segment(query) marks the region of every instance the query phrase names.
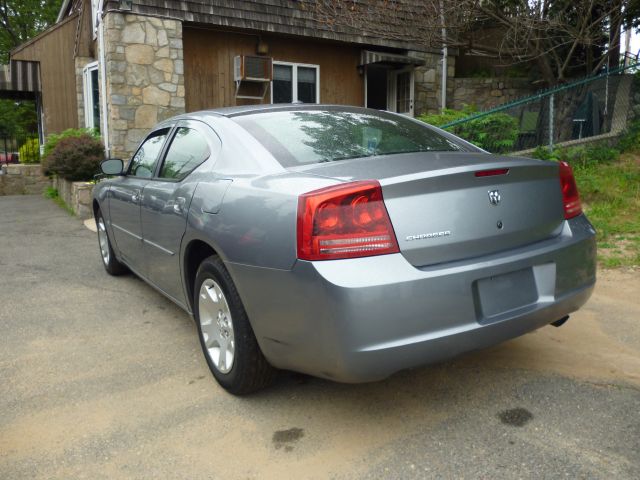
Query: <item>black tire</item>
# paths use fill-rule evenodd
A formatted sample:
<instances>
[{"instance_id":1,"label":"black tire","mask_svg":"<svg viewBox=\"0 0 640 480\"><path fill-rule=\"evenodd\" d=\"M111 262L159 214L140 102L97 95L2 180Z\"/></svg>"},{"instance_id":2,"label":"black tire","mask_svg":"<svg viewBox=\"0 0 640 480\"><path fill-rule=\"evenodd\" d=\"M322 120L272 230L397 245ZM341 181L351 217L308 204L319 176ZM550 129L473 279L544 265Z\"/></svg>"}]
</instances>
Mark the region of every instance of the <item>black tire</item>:
<instances>
[{"instance_id":1,"label":"black tire","mask_svg":"<svg viewBox=\"0 0 640 480\"><path fill-rule=\"evenodd\" d=\"M229 274L220 258L214 255L205 259L201 264L197 272L194 287L194 311L201 347L208 365L214 377L223 388L234 395L242 395L254 392L268 386L275 377L276 371L267 361L261 351L237 290ZM231 368L226 372L221 371L215 363L207 346L200 315L201 301L203 310L207 308L206 298L201 296L201 290L206 281L210 288L219 288L222 293L230 314L230 318L224 317L227 324L231 324L231 331L233 335L233 362ZM220 319L222 309L218 311L217 318ZM216 282L211 286L211 281Z\"/></svg>"},{"instance_id":2,"label":"black tire","mask_svg":"<svg viewBox=\"0 0 640 480\"><path fill-rule=\"evenodd\" d=\"M128 269L125 265L118 261L113 250L106 228L106 224L100 210L98 210L95 216L96 226L98 233L98 237L99 247L103 265L105 269L110 275L117 276L127 273ZM104 249L103 251L103 238L105 242ZM101 231L103 231L104 235L103 237Z\"/></svg>"}]
</instances>

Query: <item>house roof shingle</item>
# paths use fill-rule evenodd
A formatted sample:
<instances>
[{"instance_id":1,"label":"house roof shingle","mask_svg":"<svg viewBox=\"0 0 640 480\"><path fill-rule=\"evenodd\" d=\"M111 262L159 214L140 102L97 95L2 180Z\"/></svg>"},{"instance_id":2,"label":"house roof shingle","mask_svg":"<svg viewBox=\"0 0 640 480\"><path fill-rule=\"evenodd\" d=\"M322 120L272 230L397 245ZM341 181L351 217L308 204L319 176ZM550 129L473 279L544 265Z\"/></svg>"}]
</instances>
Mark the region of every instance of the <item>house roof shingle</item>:
<instances>
[{"instance_id":1,"label":"house roof shingle","mask_svg":"<svg viewBox=\"0 0 640 480\"><path fill-rule=\"evenodd\" d=\"M308 0L131 0L131 13L177 19L186 22L301 36L374 46L426 51L430 49L425 46L425 32L420 29L420 2L413 0L401 0L394 2L379 0L356 0L352 2L335 2L336 8L328 6L331 2L319 2ZM119 0L105 0L104 11L122 11Z\"/></svg>"}]
</instances>

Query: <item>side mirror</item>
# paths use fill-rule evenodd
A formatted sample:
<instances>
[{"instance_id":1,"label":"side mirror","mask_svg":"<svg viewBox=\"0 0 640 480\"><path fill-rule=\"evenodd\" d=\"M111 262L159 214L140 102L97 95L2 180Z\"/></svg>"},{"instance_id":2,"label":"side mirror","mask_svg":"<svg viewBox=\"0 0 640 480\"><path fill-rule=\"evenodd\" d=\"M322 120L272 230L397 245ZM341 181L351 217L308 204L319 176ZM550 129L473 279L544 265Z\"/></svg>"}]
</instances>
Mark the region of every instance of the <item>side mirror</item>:
<instances>
[{"instance_id":1,"label":"side mirror","mask_svg":"<svg viewBox=\"0 0 640 480\"><path fill-rule=\"evenodd\" d=\"M123 160L119 159L109 159L102 161L100 165L102 173L106 175L123 175L124 165Z\"/></svg>"}]
</instances>

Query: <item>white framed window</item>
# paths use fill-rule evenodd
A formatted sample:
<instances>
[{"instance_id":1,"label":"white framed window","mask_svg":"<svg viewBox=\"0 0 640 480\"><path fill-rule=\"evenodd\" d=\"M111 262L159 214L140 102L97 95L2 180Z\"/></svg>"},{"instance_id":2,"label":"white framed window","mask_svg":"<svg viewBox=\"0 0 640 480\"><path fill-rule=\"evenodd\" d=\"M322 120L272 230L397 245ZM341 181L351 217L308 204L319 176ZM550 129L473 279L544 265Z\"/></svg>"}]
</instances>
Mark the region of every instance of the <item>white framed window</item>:
<instances>
[{"instance_id":1,"label":"white framed window","mask_svg":"<svg viewBox=\"0 0 640 480\"><path fill-rule=\"evenodd\" d=\"M83 70L83 95L84 105L85 127L94 129L101 130L100 119L100 102L99 87L98 66L98 62L94 62L85 66Z\"/></svg>"},{"instance_id":2,"label":"white framed window","mask_svg":"<svg viewBox=\"0 0 640 480\"><path fill-rule=\"evenodd\" d=\"M319 65L283 62L273 62L273 78L271 84L271 103L290 103L294 102L311 103L320 103L320 69Z\"/></svg>"}]
</instances>

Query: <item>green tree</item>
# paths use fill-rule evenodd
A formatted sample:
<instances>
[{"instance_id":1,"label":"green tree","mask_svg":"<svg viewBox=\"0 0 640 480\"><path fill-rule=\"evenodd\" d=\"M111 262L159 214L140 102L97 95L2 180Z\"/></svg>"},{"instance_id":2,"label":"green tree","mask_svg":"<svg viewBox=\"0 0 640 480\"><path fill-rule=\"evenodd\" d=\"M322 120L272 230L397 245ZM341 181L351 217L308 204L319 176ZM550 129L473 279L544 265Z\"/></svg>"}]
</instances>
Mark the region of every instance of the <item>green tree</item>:
<instances>
[{"instance_id":1,"label":"green tree","mask_svg":"<svg viewBox=\"0 0 640 480\"><path fill-rule=\"evenodd\" d=\"M411 2L396 0L371 0L367 1L345 0L300 1L315 12L316 20L327 29L348 28L366 35L400 39L435 48L445 45L498 57L504 66L517 65L537 66L540 76L549 85L562 83L573 77L598 73L605 65L617 66L619 61L621 27L640 28L640 0L422 0Z\"/></svg>"},{"instance_id":2,"label":"green tree","mask_svg":"<svg viewBox=\"0 0 640 480\"><path fill-rule=\"evenodd\" d=\"M61 7L62 0L0 0L0 63L4 64L8 63L10 51L43 31L54 23Z\"/></svg>"},{"instance_id":3,"label":"green tree","mask_svg":"<svg viewBox=\"0 0 640 480\"><path fill-rule=\"evenodd\" d=\"M37 117L34 101L18 101L7 99L0 99L0 136L5 137L20 137L37 132Z\"/></svg>"}]
</instances>

